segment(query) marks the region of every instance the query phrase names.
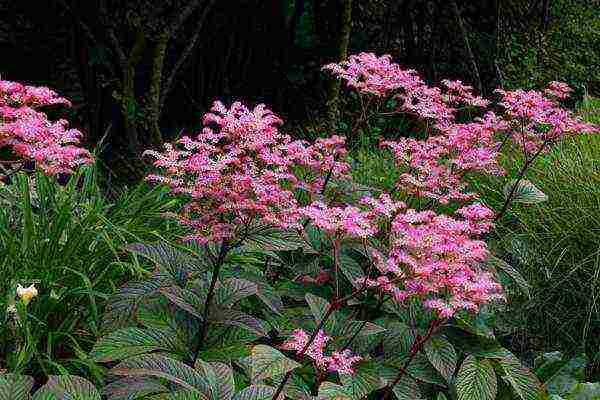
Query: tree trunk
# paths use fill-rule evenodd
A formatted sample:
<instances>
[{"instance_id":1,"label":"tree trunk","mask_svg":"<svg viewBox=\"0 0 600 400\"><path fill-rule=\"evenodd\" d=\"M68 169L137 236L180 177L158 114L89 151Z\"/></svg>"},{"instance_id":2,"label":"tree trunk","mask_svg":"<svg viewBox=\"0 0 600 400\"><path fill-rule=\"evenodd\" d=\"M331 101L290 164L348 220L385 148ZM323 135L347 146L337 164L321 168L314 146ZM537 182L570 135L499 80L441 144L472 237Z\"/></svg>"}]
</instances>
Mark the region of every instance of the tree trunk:
<instances>
[{"instance_id":1,"label":"tree trunk","mask_svg":"<svg viewBox=\"0 0 600 400\"><path fill-rule=\"evenodd\" d=\"M459 30L464 42L466 55L469 63L471 67L471 72L473 77L474 83L480 94L484 93L483 92L482 84L476 60L471 48L469 38L461 16L457 4L455 0L450 1L458 26Z\"/></svg>"},{"instance_id":2,"label":"tree trunk","mask_svg":"<svg viewBox=\"0 0 600 400\"><path fill-rule=\"evenodd\" d=\"M159 124L161 109L161 90L163 69L167 46L170 39L169 32L163 32L159 37L158 41L154 50L151 78L147 102L147 109L150 134L150 144L155 147L161 146L162 141L162 137Z\"/></svg>"},{"instance_id":3,"label":"tree trunk","mask_svg":"<svg viewBox=\"0 0 600 400\"><path fill-rule=\"evenodd\" d=\"M341 4L340 33L337 51L337 62L347 60L352 21L352 0L340 0ZM329 82L327 94L327 114L329 127L332 132L335 130L335 123L339 115L339 100L340 82L338 79L334 79Z\"/></svg>"},{"instance_id":4,"label":"tree trunk","mask_svg":"<svg viewBox=\"0 0 600 400\"><path fill-rule=\"evenodd\" d=\"M135 41L126 64L122 66L123 73L122 82L121 105L121 111L125 127L126 137L130 149L135 155L139 151L140 145L137 122L137 111L138 105L136 100L135 85L136 66L141 60L145 46L145 38L143 30L139 26L136 34Z\"/></svg>"}]
</instances>

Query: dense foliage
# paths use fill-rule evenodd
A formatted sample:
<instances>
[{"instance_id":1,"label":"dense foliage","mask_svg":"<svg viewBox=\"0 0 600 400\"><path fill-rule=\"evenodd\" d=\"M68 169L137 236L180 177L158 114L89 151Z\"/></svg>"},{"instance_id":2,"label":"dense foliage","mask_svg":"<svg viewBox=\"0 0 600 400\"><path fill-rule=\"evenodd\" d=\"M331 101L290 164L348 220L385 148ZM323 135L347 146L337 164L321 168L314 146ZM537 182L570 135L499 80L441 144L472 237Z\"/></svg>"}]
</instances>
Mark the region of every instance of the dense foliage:
<instances>
[{"instance_id":1,"label":"dense foliage","mask_svg":"<svg viewBox=\"0 0 600 400\"><path fill-rule=\"evenodd\" d=\"M494 100L480 97L460 81L443 80L440 86L429 86L415 71L402 68L389 57L364 52L323 68L351 88L364 112L348 125L357 135L373 116L403 115L415 130L415 135L380 141L396 171L386 190L358 184L353 177L356 166L340 135L301 141L282 132L282 120L264 105L249 107L237 101L228 106L218 101L204 117L201 133L147 152L156 169L147 179L158 187L143 197L127 196L119 208L97 199L91 166L80 188L75 167L91 159L89 153L68 144L73 135L57 128L40 112L14 112L6 106L0 129L10 146L17 137L34 147L49 136L59 143L56 151L40 156L13 144L12 154L30 159L42 173L75 173L63 189L41 173L33 180L13 167L4 178L17 177L2 191L18 199L3 211L8 266L18 258L35 257L28 273L12 268L6 303L2 366L10 372L0 375L0 399L55 399L286 399L489 399L502 398L535 399L550 395L568 398L594 398L600 391L599 384L585 382L585 358L567 358L558 353L541 354L531 366L497 340L493 318L502 312L509 295L500 282L529 294L530 285L517 269L494 253L489 240L503 234L495 225L506 217L514 204L540 204L549 198L526 177L537 161L569 139L599 132L599 127L583 121L563 106L572 91L565 83L551 82L544 91L498 89ZM504 195L495 210L485 204L472 179L491 175ZM58 99L53 92L6 83L13 107L32 103L13 93L42 93L44 99ZM112 265L139 274L110 295L103 286L108 273L117 282ZM81 317L55 315L59 306L84 304ZM83 286L61 292L49 284L80 277ZM47 260L53 261L35 285L36 268ZM92 264L65 265L86 254ZM80 328L93 335L84 341L74 338ZM140 268L139 257L151 263L148 273ZM512 157L511 169L502 168L503 156ZM186 244L170 245L169 239L182 236ZM106 301L101 317L97 299ZM71 339L72 346L65 346L63 337Z\"/></svg>"}]
</instances>

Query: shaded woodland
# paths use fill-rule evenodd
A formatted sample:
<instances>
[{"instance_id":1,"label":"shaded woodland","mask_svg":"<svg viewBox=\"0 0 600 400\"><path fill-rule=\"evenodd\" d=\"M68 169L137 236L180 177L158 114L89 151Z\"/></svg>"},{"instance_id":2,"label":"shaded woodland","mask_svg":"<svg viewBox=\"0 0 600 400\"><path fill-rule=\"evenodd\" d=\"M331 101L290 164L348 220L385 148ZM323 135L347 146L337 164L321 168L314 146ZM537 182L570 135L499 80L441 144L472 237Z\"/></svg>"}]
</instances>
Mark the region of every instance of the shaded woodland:
<instances>
[{"instance_id":1,"label":"shaded woodland","mask_svg":"<svg viewBox=\"0 0 600 400\"><path fill-rule=\"evenodd\" d=\"M105 136L106 158L122 157L174 137L182 130L197 128L199 115L216 99L228 101L240 98L250 102L265 102L280 112L289 121L299 124L308 119L334 119L339 85L327 79L320 69L321 65L344 58L346 54L367 50L383 54L388 53L405 65L420 71L430 83L446 77L462 79L486 94L515 80L509 64L516 56L524 59L514 48L519 40L538 56L531 62L538 68L546 68L543 55L553 24L561 23L562 7L593 9L598 1L502 0L465 1L447 0L222 0L112 1L31 0L19 2L1 2L0 49L4 57L0 69L4 79L51 84L76 102L75 117L91 145ZM598 91L598 81L585 88ZM594 74L584 73L592 80Z\"/></svg>"}]
</instances>

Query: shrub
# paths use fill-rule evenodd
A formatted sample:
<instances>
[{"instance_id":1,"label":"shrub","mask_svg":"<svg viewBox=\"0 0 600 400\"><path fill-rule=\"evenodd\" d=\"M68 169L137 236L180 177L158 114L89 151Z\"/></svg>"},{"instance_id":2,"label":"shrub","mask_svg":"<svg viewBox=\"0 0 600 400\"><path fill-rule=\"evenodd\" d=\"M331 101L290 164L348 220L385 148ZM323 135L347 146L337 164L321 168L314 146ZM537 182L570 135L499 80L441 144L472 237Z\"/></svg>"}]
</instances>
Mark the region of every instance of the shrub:
<instances>
[{"instance_id":1,"label":"shrub","mask_svg":"<svg viewBox=\"0 0 600 400\"><path fill-rule=\"evenodd\" d=\"M203 119L205 127L195 138L184 137L161 152L150 151L158 171L148 179L165 186L186 204L173 217L187 232L187 251L163 244L137 244L126 248L150 260L156 266L149 278L127 283L109 301L103 321L104 336L95 345L89 359L108 364L107 385L102 389L109 398L142 398L149 395L169 398L232 399L305 398L336 399L447 397L491 399L512 394L527 400L542 395L540 380L494 338L493 327L494 310L505 297L498 280L502 272L527 291L527 284L515 268L490 254L486 240L514 202L538 203L547 197L524 177L533 163L566 137L598 131L596 127L581 121L559 105L571 92L567 85L553 81L545 91L501 91L496 113L488 108L491 102L473 94L471 88L457 81L443 81L442 88L427 86L415 72L401 69L390 57L363 53L324 67L374 104L394 98L397 112L409 115L422 129L418 137L382 141L398 168L398 178L389 192L362 187L351 180L352 167L342 137L334 136L309 142L294 139L280 132L281 120L263 105L252 108L237 102L228 107L218 101ZM506 173L497 162L504 147L522 159L514 178L505 185L505 199L496 212L484 205L466 179L468 175ZM17 312L28 307L26 293L21 289ZM400 200L400 194L421 199L415 207Z\"/></svg>"}]
</instances>

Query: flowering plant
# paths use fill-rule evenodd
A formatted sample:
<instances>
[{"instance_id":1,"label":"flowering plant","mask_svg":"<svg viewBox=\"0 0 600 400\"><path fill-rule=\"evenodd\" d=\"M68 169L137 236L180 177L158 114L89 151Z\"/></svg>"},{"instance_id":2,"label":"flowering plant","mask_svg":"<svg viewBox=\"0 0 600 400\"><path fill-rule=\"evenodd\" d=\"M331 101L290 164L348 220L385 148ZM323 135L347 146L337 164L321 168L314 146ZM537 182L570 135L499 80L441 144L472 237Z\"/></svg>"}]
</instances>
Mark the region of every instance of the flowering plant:
<instances>
[{"instance_id":1,"label":"flowering plant","mask_svg":"<svg viewBox=\"0 0 600 400\"><path fill-rule=\"evenodd\" d=\"M92 156L88 151L78 146L81 135L80 131L70 128L67 121L63 119L52 121L41 109L59 105L70 106L69 100L58 96L56 92L46 87L37 87L24 85L16 82L0 80L0 149L9 146L16 155L25 159L35 161L38 167L48 175L56 175L60 173L71 173L77 166L92 163Z\"/></svg>"},{"instance_id":2,"label":"flowering plant","mask_svg":"<svg viewBox=\"0 0 600 400\"><path fill-rule=\"evenodd\" d=\"M488 309L505 298L496 273L505 268L513 278L519 272L492 256L485 240L513 202L540 202L544 196L524 176L534 160L566 136L596 132L598 128L580 121L559 104L570 92L564 84L552 83L546 91L498 91L499 101L485 100L459 81L443 81L441 87L428 86L415 71L404 70L389 57L363 53L324 68L374 104L394 97L398 112L425 123L426 137L382 141L381 147L390 151L401 174L394 190L387 194L355 185L344 138L334 136L309 143L281 133L282 120L263 105L252 108L237 102L228 107L218 101L204 117L204 130L194 138L184 137L175 144L166 144L164 152L148 151L159 171L147 179L165 185L187 201L176 219L188 229L194 256L170 248L142 245L129 249L150 259L158 265L150 281L129 284L116 295L106 315L108 334L96 345L92 357L100 361L121 361L111 372L116 377L108 392L135 398L143 393L174 393L205 398L234 398L232 362L250 384L234 397L241 399L350 399L383 398L416 399L440 392L457 394L458 399L494 399L499 389L498 374L520 399L536 399L542 389L535 376L525 369L514 355L493 340L493 332L482 328ZM506 174L499 161L503 152L520 152L522 163L514 180L507 182L505 203L497 212L486 206L468 183L473 174ZM248 313L258 299L263 305L258 315ZM176 315L169 321L153 319L150 315ZM476 117L465 121L464 109L472 110ZM126 346L143 342L143 349ZM425 202L407 201L421 197Z\"/></svg>"}]
</instances>

